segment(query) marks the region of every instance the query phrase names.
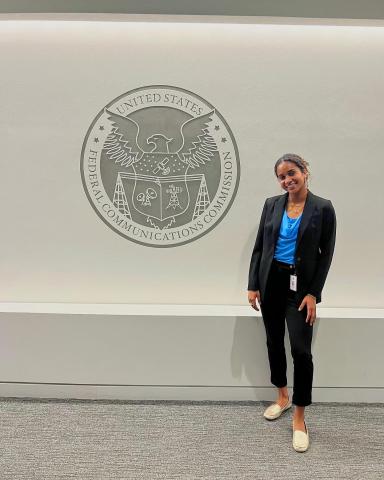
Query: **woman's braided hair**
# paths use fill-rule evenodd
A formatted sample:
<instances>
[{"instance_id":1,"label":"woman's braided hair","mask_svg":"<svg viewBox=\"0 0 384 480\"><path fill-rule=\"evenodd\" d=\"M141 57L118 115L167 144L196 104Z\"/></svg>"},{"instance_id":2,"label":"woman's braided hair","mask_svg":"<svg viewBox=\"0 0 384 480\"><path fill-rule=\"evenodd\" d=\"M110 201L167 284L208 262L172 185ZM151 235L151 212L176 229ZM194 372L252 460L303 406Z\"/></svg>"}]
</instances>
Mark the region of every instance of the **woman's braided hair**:
<instances>
[{"instance_id":1,"label":"woman's braided hair","mask_svg":"<svg viewBox=\"0 0 384 480\"><path fill-rule=\"evenodd\" d=\"M309 163L301 157L299 155L291 153L286 153L288 154L285 154L276 161L274 169L276 177L277 175L277 169L280 164L284 162L288 162L288 161L293 163L300 169L302 173L307 173L309 176Z\"/></svg>"}]
</instances>

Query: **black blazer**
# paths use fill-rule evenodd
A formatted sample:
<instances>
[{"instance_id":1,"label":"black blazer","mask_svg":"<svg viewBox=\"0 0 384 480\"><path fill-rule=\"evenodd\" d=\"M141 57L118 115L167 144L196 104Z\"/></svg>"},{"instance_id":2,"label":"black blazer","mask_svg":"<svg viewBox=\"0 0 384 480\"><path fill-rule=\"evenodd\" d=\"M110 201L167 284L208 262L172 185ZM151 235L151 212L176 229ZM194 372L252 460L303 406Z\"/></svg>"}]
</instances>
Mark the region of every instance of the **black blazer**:
<instances>
[{"instance_id":1,"label":"black blazer","mask_svg":"<svg viewBox=\"0 0 384 480\"><path fill-rule=\"evenodd\" d=\"M299 304L306 294L310 294L316 297L316 303L321 302L321 294L330 266L334 250L336 233L336 217L332 202L308 192L299 228L296 245L295 262L297 278L297 289L296 296ZM278 237L282 218L288 198L288 193L269 198L265 202L251 259L249 274L248 290L260 290L261 302L263 299Z\"/></svg>"}]
</instances>

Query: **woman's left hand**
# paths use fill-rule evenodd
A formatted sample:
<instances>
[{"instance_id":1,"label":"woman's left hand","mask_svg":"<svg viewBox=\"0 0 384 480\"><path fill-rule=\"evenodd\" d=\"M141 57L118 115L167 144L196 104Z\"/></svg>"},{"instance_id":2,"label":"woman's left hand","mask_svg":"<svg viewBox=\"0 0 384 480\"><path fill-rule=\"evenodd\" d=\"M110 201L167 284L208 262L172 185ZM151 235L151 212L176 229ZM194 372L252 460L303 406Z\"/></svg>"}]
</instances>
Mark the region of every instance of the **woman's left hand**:
<instances>
[{"instance_id":1,"label":"woman's left hand","mask_svg":"<svg viewBox=\"0 0 384 480\"><path fill-rule=\"evenodd\" d=\"M301 311L306 305L307 311L306 323L308 323L308 321L311 326L314 324L316 317L316 298L311 295L306 295L303 300L298 310Z\"/></svg>"}]
</instances>

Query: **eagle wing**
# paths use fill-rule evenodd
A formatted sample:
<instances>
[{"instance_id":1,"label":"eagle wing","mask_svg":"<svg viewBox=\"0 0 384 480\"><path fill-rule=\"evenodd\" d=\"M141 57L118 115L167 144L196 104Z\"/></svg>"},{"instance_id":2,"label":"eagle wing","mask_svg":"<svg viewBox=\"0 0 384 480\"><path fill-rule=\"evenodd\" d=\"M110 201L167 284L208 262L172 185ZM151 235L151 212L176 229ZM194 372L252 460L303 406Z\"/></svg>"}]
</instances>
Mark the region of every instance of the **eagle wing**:
<instances>
[{"instance_id":1,"label":"eagle wing","mask_svg":"<svg viewBox=\"0 0 384 480\"><path fill-rule=\"evenodd\" d=\"M103 149L109 158L122 165L128 167L140 159L144 153L137 143L139 132L139 126L135 121L128 117L123 117L105 109L105 111L108 115L108 119L112 122L113 127L111 132L107 137L104 144Z\"/></svg>"},{"instance_id":2,"label":"eagle wing","mask_svg":"<svg viewBox=\"0 0 384 480\"><path fill-rule=\"evenodd\" d=\"M207 127L212 120L212 117L215 112L213 109L212 111L199 117L193 118L185 122L181 127L182 144L179 150L176 152L184 163L186 163L193 168L200 166L211 160L217 150L217 146L212 136L210 135Z\"/></svg>"}]
</instances>

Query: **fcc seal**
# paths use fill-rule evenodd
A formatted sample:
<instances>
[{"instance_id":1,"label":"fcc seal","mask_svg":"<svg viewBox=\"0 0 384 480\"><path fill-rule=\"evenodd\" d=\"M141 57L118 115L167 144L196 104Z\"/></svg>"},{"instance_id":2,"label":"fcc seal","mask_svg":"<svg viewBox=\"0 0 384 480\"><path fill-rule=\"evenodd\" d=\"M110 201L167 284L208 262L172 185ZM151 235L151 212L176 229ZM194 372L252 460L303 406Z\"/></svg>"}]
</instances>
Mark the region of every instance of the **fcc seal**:
<instances>
[{"instance_id":1,"label":"fcc seal","mask_svg":"<svg viewBox=\"0 0 384 480\"><path fill-rule=\"evenodd\" d=\"M90 126L84 141L81 158L81 171L84 188L91 204L101 219L113 230L129 240L151 247L172 247L193 241L207 233L223 219L232 204L238 187L240 171L237 146L229 126L216 108L194 93L176 87L162 86L147 86L130 91L113 100L100 111Z\"/></svg>"}]
</instances>

